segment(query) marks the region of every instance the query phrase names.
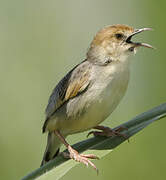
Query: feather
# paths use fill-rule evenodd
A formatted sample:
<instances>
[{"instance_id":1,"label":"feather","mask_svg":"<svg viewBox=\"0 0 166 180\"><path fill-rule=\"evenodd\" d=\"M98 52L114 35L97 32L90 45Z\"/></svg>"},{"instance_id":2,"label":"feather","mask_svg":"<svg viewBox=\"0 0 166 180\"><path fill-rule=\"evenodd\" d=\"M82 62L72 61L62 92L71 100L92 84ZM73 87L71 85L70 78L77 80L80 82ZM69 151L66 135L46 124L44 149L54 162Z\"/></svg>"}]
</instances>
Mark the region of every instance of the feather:
<instances>
[{"instance_id":1,"label":"feather","mask_svg":"<svg viewBox=\"0 0 166 180\"><path fill-rule=\"evenodd\" d=\"M86 61L84 61L72 69L57 85L54 89L49 99L48 104L46 110L46 120L43 126L43 132L45 132L47 126L48 120L49 120L51 116L55 115L56 112L64 103L77 96L82 92L85 91L88 86L90 82L90 70L91 66L89 62L85 60Z\"/></svg>"}]
</instances>

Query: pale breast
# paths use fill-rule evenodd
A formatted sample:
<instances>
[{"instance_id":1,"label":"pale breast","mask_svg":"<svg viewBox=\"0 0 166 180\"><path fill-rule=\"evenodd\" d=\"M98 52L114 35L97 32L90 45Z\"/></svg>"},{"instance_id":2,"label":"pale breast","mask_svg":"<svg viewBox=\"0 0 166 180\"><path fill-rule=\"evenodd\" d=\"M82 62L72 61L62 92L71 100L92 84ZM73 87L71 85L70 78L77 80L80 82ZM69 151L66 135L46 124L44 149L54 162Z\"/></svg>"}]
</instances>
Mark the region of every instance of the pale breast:
<instances>
[{"instance_id":1,"label":"pale breast","mask_svg":"<svg viewBox=\"0 0 166 180\"><path fill-rule=\"evenodd\" d=\"M124 95L126 91L128 83L129 77L129 70L127 69L124 70L119 68L115 75L115 73L114 73L108 77L107 72L101 73L98 74L98 78L94 79L93 83L92 81L92 86L89 87L88 90L79 96L72 99L66 104L59 114L60 114L58 119L56 121L56 127L62 131L66 134L71 134L87 130L97 125L106 119L114 110L117 106Z\"/></svg>"}]
</instances>

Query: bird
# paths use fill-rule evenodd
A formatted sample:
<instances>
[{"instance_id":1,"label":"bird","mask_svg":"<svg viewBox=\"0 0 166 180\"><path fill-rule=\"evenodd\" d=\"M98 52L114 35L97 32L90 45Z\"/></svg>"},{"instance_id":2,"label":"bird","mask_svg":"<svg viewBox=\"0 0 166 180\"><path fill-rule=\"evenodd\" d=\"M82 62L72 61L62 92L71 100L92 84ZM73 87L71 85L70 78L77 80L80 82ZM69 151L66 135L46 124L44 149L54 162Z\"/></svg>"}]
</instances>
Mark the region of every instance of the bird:
<instances>
[{"instance_id":1,"label":"bird","mask_svg":"<svg viewBox=\"0 0 166 180\"><path fill-rule=\"evenodd\" d=\"M64 153L63 156L84 164L92 166L96 171L97 169L94 163L92 163L90 159L98 159L97 155L89 154L79 154L66 140L66 136L93 129L97 129L95 131L91 131L88 135L92 134L96 136L108 136L106 137L117 135L123 136L120 132L122 128L113 131L111 128L100 125L115 109L125 94L129 81L131 60L130 56L136 53L139 47L153 48L152 46L146 43L132 41L132 37L144 31L149 31L153 29L147 28L136 29L127 25L116 24L102 28L94 37L87 52L85 60L84 60L67 73L59 82L54 89L48 101L48 104L46 108L46 118L42 129L43 133L48 133L47 144L41 164L42 166L60 154L60 147L62 144L66 146L68 153Z\"/></svg>"}]
</instances>

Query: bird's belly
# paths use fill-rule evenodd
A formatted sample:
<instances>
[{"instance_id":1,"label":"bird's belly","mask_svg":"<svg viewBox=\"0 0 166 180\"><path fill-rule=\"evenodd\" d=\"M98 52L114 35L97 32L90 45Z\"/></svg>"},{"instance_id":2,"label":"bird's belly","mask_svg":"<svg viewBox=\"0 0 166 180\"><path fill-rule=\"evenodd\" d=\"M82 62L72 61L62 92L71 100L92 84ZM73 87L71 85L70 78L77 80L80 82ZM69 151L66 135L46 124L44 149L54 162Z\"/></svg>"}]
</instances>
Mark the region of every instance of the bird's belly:
<instances>
[{"instance_id":1,"label":"bird's belly","mask_svg":"<svg viewBox=\"0 0 166 180\"><path fill-rule=\"evenodd\" d=\"M96 88L96 90L92 89L92 91L89 90L81 96L76 99L74 99L67 104L66 107L66 117L57 121L57 127L65 134L71 134L79 132L85 131L94 127L99 124L107 118L114 110L117 106L124 95L127 88L128 82L128 78L122 78L120 79L116 79L111 81L106 87L101 90Z\"/></svg>"}]
</instances>

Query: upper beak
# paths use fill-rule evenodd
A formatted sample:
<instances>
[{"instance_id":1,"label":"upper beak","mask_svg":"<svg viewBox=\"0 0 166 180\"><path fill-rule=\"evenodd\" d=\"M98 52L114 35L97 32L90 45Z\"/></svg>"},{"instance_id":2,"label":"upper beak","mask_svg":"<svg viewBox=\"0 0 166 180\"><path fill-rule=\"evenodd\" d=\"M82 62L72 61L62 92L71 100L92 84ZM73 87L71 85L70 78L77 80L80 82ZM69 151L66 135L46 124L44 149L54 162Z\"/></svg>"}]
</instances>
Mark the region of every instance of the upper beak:
<instances>
[{"instance_id":1,"label":"upper beak","mask_svg":"<svg viewBox=\"0 0 166 180\"><path fill-rule=\"evenodd\" d=\"M131 43L136 47L141 47L139 46L150 48L154 48L152 46L146 43L134 42L131 41L132 36L133 36L144 31L150 31L153 29L149 28L144 28L140 29L136 29L126 40L127 43Z\"/></svg>"}]
</instances>

